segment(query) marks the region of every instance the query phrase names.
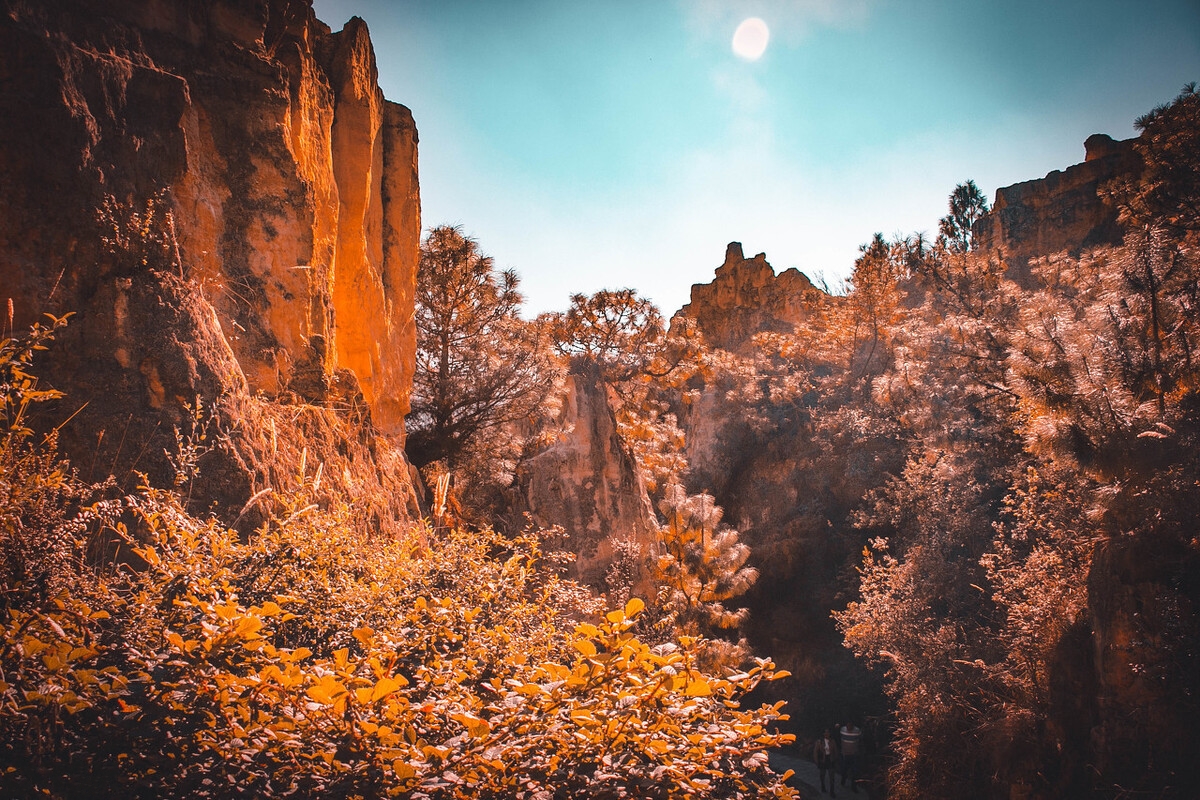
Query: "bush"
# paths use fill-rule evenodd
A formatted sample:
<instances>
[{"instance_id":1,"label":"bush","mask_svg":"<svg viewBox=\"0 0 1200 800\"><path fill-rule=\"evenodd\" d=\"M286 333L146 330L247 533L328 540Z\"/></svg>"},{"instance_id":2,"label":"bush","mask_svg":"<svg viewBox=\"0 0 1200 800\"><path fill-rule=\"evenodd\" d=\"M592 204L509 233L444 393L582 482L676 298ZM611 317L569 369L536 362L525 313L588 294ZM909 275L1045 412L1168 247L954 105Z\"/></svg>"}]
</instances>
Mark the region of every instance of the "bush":
<instances>
[{"instance_id":1,"label":"bush","mask_svg":"<svg viewBox=\"0 0 1200 800\"><path fill-rule=\"evenodd\" d=\"M779 704L743 710L740 699L762 681L781 676L766 659L741 673L717 676L696 666L704 641L687 637L651 648L631 632L643 603L636 599L600 618L593 596L541 568L537 533L510 540L491 532L434 531L420 524L372 541L353 531L354 506L348 501L317 503L321 471L298 475L292 490L271 495L267 522L246 541L215 520L193 517L175 492L144 487L129 497L77 507L86 492L55 453L52 436L37 444L13 411L41 398L27 375L31 355L53 332L45 327L23 342L3 342L5 428L0 446L4 563L36 536L60 543L40 555L21 550L26 574L46 574L35 593L9 574L0 614L0 792L6 796L98 797L377 796L437 797L709 797L790 796L790 790L767 768L765 751L791 740L768 727L784 717ZM86 556L104 542L117 558L90 565Z\"/></svg>"}]
</instances>

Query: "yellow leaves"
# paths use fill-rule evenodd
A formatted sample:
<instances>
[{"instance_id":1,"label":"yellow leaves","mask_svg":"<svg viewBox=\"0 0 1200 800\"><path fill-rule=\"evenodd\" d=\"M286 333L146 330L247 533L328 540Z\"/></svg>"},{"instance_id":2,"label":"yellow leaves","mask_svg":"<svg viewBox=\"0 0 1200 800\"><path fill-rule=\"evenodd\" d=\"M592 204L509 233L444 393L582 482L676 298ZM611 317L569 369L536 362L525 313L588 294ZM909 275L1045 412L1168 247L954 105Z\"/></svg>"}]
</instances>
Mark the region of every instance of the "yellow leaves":
<instances>
[{"instance_id":1,"label":"yellow leaves","mask_svg":"<svg viewBox=\"0 0 1200 800\"><path fill-rule=\"evenodd\" d=\"M432 796L512 796L529 785L564 780L562 794L589 796L592 778L563 766L597 761L604 747L604 770L616 793L638 794L630 764L653 771L667 796L687 796L683 778L714 779L715 763L735 764L766 745L765 725L753 733L719 702L743 691L694 668L701 643L650 649L631 630L646 604L634 598L605 617L591 618L596 606L564 606L538 566L534 545L454 531L414 546L419 534L394 544L382 537L365 545L319 507L294 518L284 530L269 524L247 543L216 524L190 518L164 494L145 501L147 569L115 574L114 588L89 586L89 608L69 598L39 611L0 615L6 657L0 716L15 708L64 728L67 740L94 748L113 727L162 744L142 752L111 742L128 754L104 768L158 796L176 796L178 775L195 775L197 760L220 758L225 772L245 785L298 785L298 774L315 797L335 793L371 764L372 794L404 797L420 789ZM737 785L730 792L754 797L756 786ZM310 499L296 498L287 508L308 509ZM500 549L520 557L494 560Z\"/></svg>"},{"instance_id":2,"label":"yellow leaves","mask_svg":"<svg viewBox=\"0 0 1200 800\"><path fill-rule=\"evenodd\" d=\"M162 562L155 548L149 546L133 547L133 552L150 566L153 567L161 565Z\"/></svg>"},{"instance_id":3,"label":"yellow leaves","mask_svg":"<svg viewBox=\"0 0 1200 800\"><path fill-rule=\"evenodd\" d=\"M91 658L98 654L98 651L90 647L75 647L71 649L67 659L70 662L76 662L86 660Z\"/></svg>"},{"instance_id":4,"label":"yellow leaves","mask_svg":"<svg viewBox=\"0 0 1200 800\"><path fill-rule=\"evenodd\" d=\"M263 627L263 622L257 618L252 616L245 616L238 620L234 628L234 635L240 638L245 639L258 638L258 633Z\"/></svg>"},{"instance_id":5,"label":"yellow leaves","mask_svg":"<svg viewBox=\"0 0 1200 800\"><path fill-rule=\"evenodd\" d=\"M230 621L241 612L239 605L234 600L229 600L224 603L214 604L212 608L218 618L223 621Z\"/></svg>"},{"instance_id":6,"label":"yellow leaves","mask_svg":"<svg viewBox=\"0 0 1200 800\"><path fill-rule=\"evenodd\" d=\"M324 705L331 705L348 691L344 685L331 675L327 674L306 690L306 695L317 703Z\"/></svg>"},{"instance_id":7,"label":"yellow leaves","mask_svg":"<svg viewBox=\"0 0 1200 800\"><path fill-rule=\"evenodd\" d=\"M252 606L250 612L255 615L268 617L280 615L284 613L280 605L273 601L269 601L260 606Z\"/></svg>"},{"instance_id":8,"label":"yellow leaves","mask_svg":"<svg viewBox=\"0 0 1200 800\"><path fill-rule=\"evenodd\" d=\"M427 759L445 760L452 752L451 748L442 746L427 745L422 748L422 752Z\"/></svg>"},{"instance_id":9,"label":"yellow leaves","mask_svg":"<svg viewBox=\"0 0 1200 800\"><path fill-rule=\"evenodd\" d=\"M356 690L356 698L363 704L372 703L384 698L408 684L407 680L401 676L393 677L384 677L372 686Z\"/></svg>"},{"instance_id":10,"label":"yellow leaves","mask_svg":"<svg viewBox=\"0 0 1200 800\"><path fill-rule=\"evenodd\" d=\"M451 719L461 724L473 738L482 738L488 735L491 730L490 724L485 720L468 713L460 712L451 715Z\"/></svg>"},{"instance_id":11,"label":"yellow leaves","mask_svg":"<svg viewBox=\"0 0 1200 800\"><path fill-rule=\"evenodd\" d=\"M21 648L26 656L35 656L47 649L50 645L32 636L26 636L22 639Z\"/></svg>"}]
</instances>

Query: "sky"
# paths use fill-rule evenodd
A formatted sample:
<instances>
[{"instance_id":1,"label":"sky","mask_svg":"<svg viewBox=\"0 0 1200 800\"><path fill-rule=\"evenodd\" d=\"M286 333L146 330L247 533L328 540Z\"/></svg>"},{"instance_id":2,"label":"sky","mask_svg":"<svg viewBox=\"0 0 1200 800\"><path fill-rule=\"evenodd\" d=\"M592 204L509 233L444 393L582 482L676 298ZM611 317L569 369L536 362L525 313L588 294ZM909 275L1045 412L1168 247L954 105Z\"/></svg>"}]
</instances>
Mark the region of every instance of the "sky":
<instances>
[{"instance_id":1,"label":"sky","mask_svg":"<svg viewBox=\"0 0 1200 800\"><path fill-rule=\"evenodd\" d=\"M571 294L630 287L654 301L668 317L688 300L691 284L711 282L729 241L742 241L747 257L764 251L777 273L792 266L834 287L850 273L860 245L873 236L935 231L955 185L972 178L991 201L997 188L1038 177L1084 160L1083 141L1094 132L1129 139L1137 117L1177 96L1186 83L1200 80L1200 3L1195 0L447 0L315 0L316 15L337 31L353 15L369 24L385 97L411 108L418 128L423 225L459 224L501 268L518 271L527 315L567 308ZM734 50L735 30L752 17L750 46Z\"/></svg>"}]
</instances>

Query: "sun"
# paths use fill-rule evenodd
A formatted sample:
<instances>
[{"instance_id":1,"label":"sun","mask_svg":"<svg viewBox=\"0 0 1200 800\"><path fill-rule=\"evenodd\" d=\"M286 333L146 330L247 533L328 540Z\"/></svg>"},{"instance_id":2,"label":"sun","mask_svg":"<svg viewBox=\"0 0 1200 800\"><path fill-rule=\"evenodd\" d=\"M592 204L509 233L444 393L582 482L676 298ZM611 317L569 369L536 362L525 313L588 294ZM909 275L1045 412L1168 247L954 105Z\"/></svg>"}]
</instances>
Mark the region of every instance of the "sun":
<instances>
[{"instance_id":1,"label":"sun","mask_svg":"<svg viewBox=\"0 0 1200 800\"><path fill-rule=\"evenodd\" d=\"M740 23L735 32L732 41L732 49L734 54L743 59L750 61L758 60L763 54L767 47L770 33L767 25L762 19L755 17L745 19Z\"/></svg>"}]
</instances>

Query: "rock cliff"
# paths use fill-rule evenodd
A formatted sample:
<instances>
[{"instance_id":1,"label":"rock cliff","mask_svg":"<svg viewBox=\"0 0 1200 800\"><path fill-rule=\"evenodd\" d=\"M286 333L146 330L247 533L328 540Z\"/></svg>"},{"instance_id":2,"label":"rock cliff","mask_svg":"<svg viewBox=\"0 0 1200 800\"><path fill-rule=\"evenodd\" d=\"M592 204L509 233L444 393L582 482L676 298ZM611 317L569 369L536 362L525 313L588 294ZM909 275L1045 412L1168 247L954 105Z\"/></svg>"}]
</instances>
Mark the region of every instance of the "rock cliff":
<instances>
[{"instance_id":1,"label":"rock cliff","mask_svg":"<svg viewBox=\"0 0 1200 800\"><path fill-rule=\"evenodd\" d=\"M415 127L409 110L382 98L367 26L355 17L337 34L314 17L310 0L118 1L52 0L36 3L7 0L0 4L0 211L0 295L11 303L13 329L21 330L44 312L75 315L49 360L46 376L77 405L87 405L64 432L63 442L76 462L100 464L105 470L160 469L161 433L180 423L182 403L240 396L352 412L401 442L414 361L413 297L419 252L420 214ZM282 430L279 437L299 448L304 443Z\"/></svg>"},{"instance_id":2,"label":"rock cliff","mask_svg":"<svg viewBox=\"0 0 1200 800\"><path fill-rule=\"evenodd\" d=\"M1081 250L1121 242L1124 233L1118 223L1116 210L1097 193L1106 182L1139 171L1141 162L1133 148L1133 140L1117 141L1104 134L1095 134L1085 141L1086 158L1084 162L1033 180L998 189L992 211L977 222L973 232L981 250L996 254L1005 264L1008 277L1027 288L1030 284L1029 260L1063 251L1077 255Z\"/></svg>"},{"instance_id":3,"label":"rock cliff","mask_svg":"<svg viewBox=\"0 0 1200 800\"><path fill-rule=\"evenodd\" d=\"M605 574L617 557L620 542L632 542L647 560L655 550L657 521L633 455L618 437L616 420L607 389L596 370L579 370L569 375L567 395L552 442L520 465L516 480L518 494L515 511L528 514L540 527L561 526L562 535L550 545L576 555L572 576L603 591L606 587Z\"/></svg>"},{"instance_id":4,"label":"rock cliff","mask_svg":"<svg viewBox=\"0 0 1200 800\"><path fill-rule=\"evenodd\" d=\"M724 263L716 269L713 283L692 285L690 303L676 313L695 319L709 347L736 351L756 334L763 332L791 332L795 324L804 318L814 297L821 294L806 276L793 267L777 275L762 252L751 259L745 259L741 243L732 242L728 245Z\"/></svg>"}]
</instances>

